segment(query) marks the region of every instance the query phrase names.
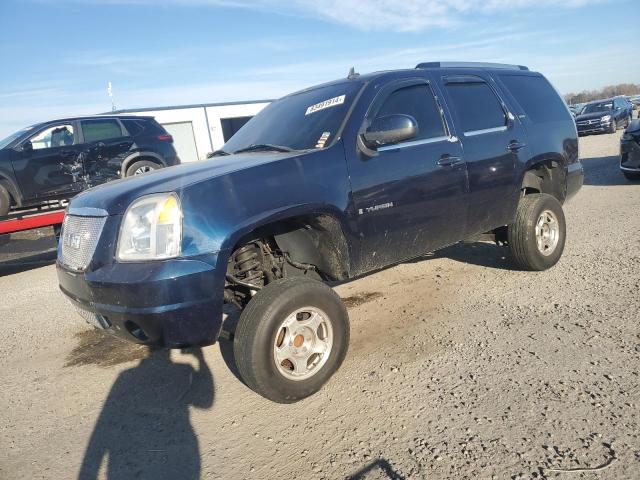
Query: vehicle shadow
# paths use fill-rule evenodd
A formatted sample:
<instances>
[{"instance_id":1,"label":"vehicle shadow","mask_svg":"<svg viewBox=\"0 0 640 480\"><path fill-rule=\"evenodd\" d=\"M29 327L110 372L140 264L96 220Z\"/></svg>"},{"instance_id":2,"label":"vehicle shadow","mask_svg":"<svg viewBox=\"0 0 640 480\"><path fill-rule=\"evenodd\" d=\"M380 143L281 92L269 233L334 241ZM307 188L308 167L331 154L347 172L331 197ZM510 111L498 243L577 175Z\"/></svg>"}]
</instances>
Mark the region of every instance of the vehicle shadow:
<instances>
[{"instance_id":1,"label":"vehicle shadow","mask_svg":"<svg viewBox=\"0 0 640 480\"><path fill-rule=\"evenodd\" d=\"M198 440L190 422L189 407L211 409L214 402L214 384L212 375L200 348L185 350L196 358L198 367L172 361L168 349L154 351L134 367L120 373L108 395L90 438L77 479L85 480L98 478L102 463L106 463L106 478L112 480L126 478L179 479L200 479L201 464Z\"/></svg>"},{"instance_id":2,"label":"vehicle shadow","mask_svg":"<svg viewBox=\"0 0 640 480\"><path fill-rule=\"evenodd\" d=\"M5 261L0 261L0 277L15 274L42 267L54 264L56 260L56 250L52 250L32 255L24 256L17 259L13 259Z\"/></svg>"},{"instance_id":3,"label":"vehicle shadow","mask_svg":"<svg viewBox=\"0 0 640 480\"><path fill-rule=\"evenodd\" d=\"M630 185L633 183L626 179L619 169L619 156L610 156L583 158L581 160L584 170L584 185L603 186Z\"/></svg>"},{"instance_id":4,"label":"vehicle shadow","mask_svg":"<svg viewBox=\"0 0 640 480\"><path fill-rule=\"evenodd\" d=\"M396 472L386 459L378 459L351 475L347 476L347 480L365 480L371 474L371 478L383 478L380 474L391 480L404 480L405 478Z\"/></svg>"},{"instance_id":5,"label":"vehicle shadow","mask_svg":"<svg viewBox=\"0 0 640 480\"><path fill-rule=\"evenodd\" d=\"M472 264L484 267L510 271L518 270L511 259L509 249L503 246L499 246L494 243L482 242L474 242L472 243L462 242L434 252L430 259L446 258L463 263Z\"/></svg>"}]
</instances>

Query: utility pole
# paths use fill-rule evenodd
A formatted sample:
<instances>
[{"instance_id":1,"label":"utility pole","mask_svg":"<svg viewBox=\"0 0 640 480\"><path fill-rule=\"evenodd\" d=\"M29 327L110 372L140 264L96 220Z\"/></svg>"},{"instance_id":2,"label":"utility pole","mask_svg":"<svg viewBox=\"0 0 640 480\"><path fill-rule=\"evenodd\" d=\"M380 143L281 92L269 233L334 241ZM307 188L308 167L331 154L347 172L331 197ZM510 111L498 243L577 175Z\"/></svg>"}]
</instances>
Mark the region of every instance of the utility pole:
<instances>
[{"instance_id":1,"label":"utility pole","mask_svg":"<svg viewBox=\"0 0 640 480\"><path fill-rule=\"evenodd\" d=\"M109 80L107 91L111 101L112 111L113 112L117 111L116 110L115 102L114 101L112 88L112 84Z\"/></svg>"}]
</instances>

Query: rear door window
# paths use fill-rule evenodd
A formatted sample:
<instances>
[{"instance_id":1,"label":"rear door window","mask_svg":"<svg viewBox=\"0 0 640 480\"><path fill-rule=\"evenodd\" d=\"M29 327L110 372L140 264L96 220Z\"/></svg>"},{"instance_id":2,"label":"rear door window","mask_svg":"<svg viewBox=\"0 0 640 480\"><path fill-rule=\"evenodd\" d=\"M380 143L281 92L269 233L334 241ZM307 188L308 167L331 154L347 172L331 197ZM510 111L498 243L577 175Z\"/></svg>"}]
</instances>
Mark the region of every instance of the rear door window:
<instances>
[{"instance_id":1,"label":"rear door window","mask_svg":"<svg viewBox=\"0 0 640 480\"><path fill-rule=\"evenodd\" d=\"M566 121L569 117L565 103L556 92L549 82L543 76L517 75L505 75L500 75L500 79L532 122Z\"/></svg>"},{"instance_id":2,"label":"rear door window","mask_svg":"<svg viewBox=\"0 0 640 480\"><path fill-rule=\"evenodd\" d=\"M122 130L118 121L114 119L103 119L98 120L86 120L80 121L85 143L100 141L121 137L123 136Z\"/></svg>"},{"instance_id":3,"label":"rear door window","mask_svg":"<svg viewBox=\"0 0 640 480\"><path fill-rule=\"evenodd\" d=\"M458 80L445 81L448 94L459 121L461 129L465 134L476 133L506 126L506 116L501 103L487 83L480 79L474 80L456 81Z\"/></svg>"},{"instance_id":4,"label":"rear door window","mask_svg":"<svg viewBox=\"0 0 640 480\"><path fill-rule=\"evenodd\" d=\"M416 121L418 125L418 134L411 141L427 139L445 136L445 131L442 117L433 95L429 87L425 84L420 84L401 88L391 93L381 106L376 115L376 118L394 114L403 114L412 116Z\"/></svg>"}]
</instances>

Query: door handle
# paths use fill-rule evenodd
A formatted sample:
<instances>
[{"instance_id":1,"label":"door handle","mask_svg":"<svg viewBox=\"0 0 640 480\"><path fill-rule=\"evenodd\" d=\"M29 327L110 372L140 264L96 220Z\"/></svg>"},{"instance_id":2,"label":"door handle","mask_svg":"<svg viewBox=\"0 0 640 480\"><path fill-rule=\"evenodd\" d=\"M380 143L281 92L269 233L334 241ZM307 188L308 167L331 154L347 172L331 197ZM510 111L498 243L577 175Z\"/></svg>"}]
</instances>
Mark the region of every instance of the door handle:
<instances>
[{"instance_id":1,"label":"door handle","mask_svg":"<svg viewBox=\"0 0 640 480\"><path fill-rule=\"evenodd\" d=\"M515 140L513 140L508 144L507 149L513 152L516 152L525 147L526 147L526 144L520 142Z\"/></svg>"},{"instance_id":2,"label":"door handle","mask_svg":"<svg viewBox=\"0 0 640 480\"><path fill-rule=\"evenodd\" d=\"M463 163L462 159L460 157L447 155L444 155L436 162L438 166L443 167L449 167L457 165Z\"/></svg>"}]
</instances>

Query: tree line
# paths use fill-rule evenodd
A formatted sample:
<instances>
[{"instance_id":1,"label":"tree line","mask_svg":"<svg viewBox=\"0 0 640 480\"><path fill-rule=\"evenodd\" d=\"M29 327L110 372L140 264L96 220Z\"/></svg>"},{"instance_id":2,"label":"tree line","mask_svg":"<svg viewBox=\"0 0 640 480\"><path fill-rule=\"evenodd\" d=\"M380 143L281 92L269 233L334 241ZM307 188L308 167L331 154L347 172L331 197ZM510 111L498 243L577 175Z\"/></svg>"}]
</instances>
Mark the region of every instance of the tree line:
<instances>
[{"instance_id":1,"label":"tree line","mask_svg":"<svg viewBox=\"0 0 640 480\"><path fill-rule=\"evenodd\" d=\"M595 100L609 98L621 95L636 95L640 94L640 84L625 83L625 84L612 85L606 86L598 90L586 90L579 93L569 93L564 95L565 101L569 104L583 103Z\"/></svg>"}]
</instances>

